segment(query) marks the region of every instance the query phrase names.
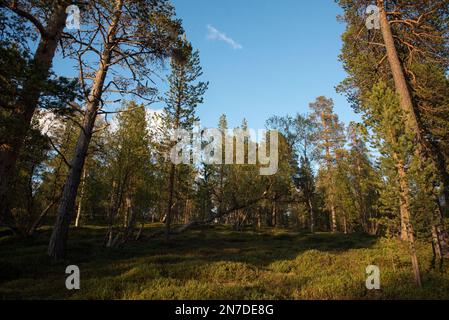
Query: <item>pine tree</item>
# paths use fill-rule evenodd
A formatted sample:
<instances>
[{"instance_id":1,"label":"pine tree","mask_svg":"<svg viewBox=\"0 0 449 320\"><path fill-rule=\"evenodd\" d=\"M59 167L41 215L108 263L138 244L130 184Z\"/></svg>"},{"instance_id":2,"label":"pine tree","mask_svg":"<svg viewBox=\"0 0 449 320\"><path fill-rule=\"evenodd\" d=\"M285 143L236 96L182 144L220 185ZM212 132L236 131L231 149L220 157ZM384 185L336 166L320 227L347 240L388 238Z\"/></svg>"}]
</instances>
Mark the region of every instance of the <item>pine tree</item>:
<instances>
[{"instance_id":1,"label":"pine tree","mask_svg":"<svg viewBox=\"0 0 449 320\"><path fill-rule=\"evenodd\" d=\"M309 105L312 111L311 118L317 127L317 148L318 148L322 165L322 177L326 179L321 181L323 190L326 190L326 202L331 215L331 228L332 232L337 232L337 218L336 198L337 196L334 183L336 159L340 156L339 152L343 147L345 142L344 131L344 127L333 110L334 105L332 100L322 96L317 98L315 102Z\"/></svg>"},{"instance_id":2,"label":"pine tree","mask_svg":"<svg viewBox=\"0 0 449 320\"><path fill-rule=\"evenodd\" d=\"M177 57L171 59L171 72L168 78L169 88L165 100L166 105L164 109L164 124L169 133L179 129L191 130L198 119L195 113L197 106L203 102L203 96L208 88L208 83L198 81L202 74L202 70L198 51L194 51L190 43L184 38L179 44L178 53ZM169 164L167 213L165 218L166 230L166 239L169 239L175 195L175 183L177 180L179 172L173 162ZM170 152L174 144L173 142L168 144Z\"/></svg>"},{"instance_id":3,"label":"pine tree","mask_svg":"<svg viewBox=\"0 0 449 320\"><path fill-rule=\"evenodd\" d=\"M352 194L355 204L356 211L359 215L357 218L364 231L370 234L377 234L378 229L377 218L378 187L380 182L380 177L379 173L374 166L371 160L371 156L366 144L368 132L365 126L360 123L350 122L348 129L348 136L350 149L348 157L349 167L349 185L351 186Z\"/></svg>"},{"instance_id":4,"label":"pine tree","mask_svg":"<svg viewBox=\"0 0 449 320\"><path fill-rule=\"evenodd\" d=\"M405 120L403 124L408 133L413 135L415 140L415 157L422 163L418 166L426 167L430 160L436 180L432 180L434 190L438 193L437 199L442 213L446 212L448 201L443 200L449 196L449 174L447 168L447 154L445 144L448 125L447 111L448 83L445 73L448 65L448 51L446 46L448 34L447 21L447 6L444 1L377 1L381 19L381 31L363 31L366 17L360 14L367 4L363 1L351 0L340 0L339 3L345 11L344 19L347 23L347 29L343 37L344 45L341 57L349 77L341 84L340 90L345 92L356 111L366 112L367 100L373 86L380 80L385 82L399 94L402 112ZM431 226L441 230L437 238L447 239L447 233L442 226ZM433 198L432 186L428 186L429 197ZM434 210L430 206L427 211L433 214ZM448 247L447 242L443 247Z\"/></svg>"},{"instance_id":5,"label":"pine tree","mask_svg":"<svg viewBox=\"0 0 449 320\"><path fill-rule=\"evenodd\" d=\"M23 3L16 1L1 1L0 5L3 35L12 35L13 41L17 44L31 42L39 37L35 53L24 52L16 47L6 48L9 54L1 53L2 59L1 63L5 62L3 58L11 58L11 52L21 62L16 65L17 59L13 59L6 70L1 66L2 73L11 67L23 63L22 68L17 69L23 75L17 78L12 73L3 78L8 83L2 83L3 96L12 89L15 93L7 99L1 98L1 124L0 131L3 131L3 126L8 123L9 130L7 135L2 136L0 152L0 221L7 220L9 215L8 190L10 186L14 181L16 163L32 123L32 119L35 112L39 107L48 107L48 99L44 99L51 97L61 100L61 106L75 98L72 91L74 83L67 86L70 81L58 81L54 79L51 70L53 60L58 46L61 40L67 14L65 10L72 1L65 0L50 4L45 2ZM24 26L24 20L35 27L37 35L25 30L30 26ZM16 15L12 18L4 18L9 15ZM64 85L70 90L63 90ZM13 83L21 83L14 87ZM4 13L5 8L10 13ZM20 40L20 35L25 37Z\"/></svg>"},{"instance_id":6,"label":"pine tree","mask_svg":"<svg viewBox=\"0 0 449 320\"><path fill-rule=\"evenodd\" d=\"M379 138L386 142L381 145L381 151L393 159L396 170L396 175L399 193L401 224L401 237L409 243L411 257L414 274L415 283L421 287L421 279L419 265L415 245L415 236L412 223L411 204L411 197L409 175L407 171L410 162L413 158L413 139L411 135L407 133L403 127L404 118L400 110L398 97L389 89L385 83L379 81L378 85L374 86L369 104L371 108L370 117L370 122Z\"/></svg>"}]
</instances>

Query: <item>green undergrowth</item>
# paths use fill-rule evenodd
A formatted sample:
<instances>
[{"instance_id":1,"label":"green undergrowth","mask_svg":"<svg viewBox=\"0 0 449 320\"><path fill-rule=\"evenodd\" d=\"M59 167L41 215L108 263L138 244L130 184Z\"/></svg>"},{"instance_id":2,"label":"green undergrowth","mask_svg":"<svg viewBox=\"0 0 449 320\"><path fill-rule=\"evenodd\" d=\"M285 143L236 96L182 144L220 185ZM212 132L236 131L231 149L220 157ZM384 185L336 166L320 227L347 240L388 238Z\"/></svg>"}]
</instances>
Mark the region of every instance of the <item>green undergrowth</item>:
<instances>
[{"instance_id":1,"label":"green undergrowth","mask_svg":"<svg viewBox=\"0 0 449 320\"><path fill-rule=\"evenodd\" d=\"M411 264L406 245L398 241L375 238L361 234L350 235L321 233L309 234L283 230L270 230L236 232L227 227L219 226L197 229L175 236L167 243L161 238L154 238L128 244L120 248L106 249L102 247L105 229L100 227L89 226L71 230L69 242L69 254L66 261L55 263L49 260L45 254L49 236L49 229L41 230L35 237L28 239L16 239L7 235L0 238L0 298L5 299L449 299L449 282L448 267L432 265L432 250L428 244L418 243L418 250L424 287L418 288L413 284ZM65 267L72 264L79 266L81 273L81 289L70 291L65 288ZM367 265L378 265L381 271L381 290L367 290L365 284ZM144 233L149 234L161 226L148 226Z\"/></svg>"}]
</instances>

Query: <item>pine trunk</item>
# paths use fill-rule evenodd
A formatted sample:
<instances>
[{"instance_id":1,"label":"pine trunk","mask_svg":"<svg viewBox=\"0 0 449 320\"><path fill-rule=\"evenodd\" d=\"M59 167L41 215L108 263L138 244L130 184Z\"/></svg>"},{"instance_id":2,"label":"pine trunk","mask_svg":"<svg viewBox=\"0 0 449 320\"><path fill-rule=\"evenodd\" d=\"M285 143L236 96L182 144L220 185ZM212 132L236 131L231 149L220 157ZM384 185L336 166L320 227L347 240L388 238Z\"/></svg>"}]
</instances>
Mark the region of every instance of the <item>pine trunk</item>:
<instances>
[{"instance_id":1,"label":"pine trunk","mask_svg":"<svg viewBox=\"0 0 449 320\"><path fill-rule=\"evenodd\" d=\"M75 223L75 227L79 227L80 226L80 222L82 209L82 204L84 196L85 183L86 175L86 168L84 168L83 173L81 189L79 200L79 204L78 205L76 218Z\"/></svg>"},{"instance_id":2,"label":"pine trunk","mask_svg":"<svg viewBox=\"0 0 449 320\"><path fill-rule=\"evenodd\" d=\"M432 232L433 244L436 250L436 256L438 259L449 258L449 236L447 232L444 227L444 220L441 212L441 208L439 206L434 213L434 219L432 228Z\"/></svg>"},{"instance_id":3,"label":"pine trunk","mask_svg":"<svg viewBox=\"0 0 449 320\"><path fill-rule=\"evenodd\" d=\"M400 239L403 241L408 241L407 227L406 220L407 212L405 207L404 206L400 206Z\"/></svg>"},{"instance_id":4,"label":"pine trunk","mask_svg":"<svg viewBox=\"0 0 449 320\"><path fill-rule=\"evenodd\" d=\"M442 185L442 194L444 198L442 202L443 215L449 215L449 174L447 170L447 165L443 150L441 150L441 146L437 142L430 140L422 125L420 117L414 106L412 98L402 64L398 56L391 28L385 9L384 0L378 0L377 3L380 13L380 21L383 38L387 53L387 57L389 62L397 92L400 98L400 105L407 118L407 123L408 131L416 135L417 140L424 150L430 157L435 168L439 175Z\"/></svg>"},{"instance_id":5,"label":"pine trunk","mask_svg":"<svg viewBox=\"0 0 449 320\"><path fill-rule=\"evenodd\" d=\"M332 203L331 205L331 229L332 233L336 233L337 231L337 219L335 206Z\"/></svg>"},{"instance_id":6,"label":"pine trunk","mask_svg":"<svg viewBox=\"0 0 449 320\"><path fill-rule=\"evenodd\" d=\"M165 232L166 241L169 241L171 224L172 216L173 201L174 191L174 184L176 169L175 164L171 163L170 166L170 172L168 188L168 193L169 195L167 207L167 212L165 222L166 229Z\"/></svg>"},{"instance_id":7,"label":"pine trunk","mask_svg":"<svg viewBox=\"0 0 449 320\"><path fill-rule=\"evenodd\" d=\"M277 203L273 202L272 209L272 218L271 216L272 222L272 226L275 227L276 227L277 223L277 215L276 204Z\"/></svg>"},{"instance_id":8,"label":"pine trunk","mask_svg":"<svg viewBox=\"0 0 449 320\"><path fill-rule=\"evenodd\" d=\"M123 0L117 0L113 19L108 31L107 41L101 57L98 69L93 83L91 95L88 102L81 131L77 143L74 157L66 180L58 209L57 218L50 241L48 249L48 255L54 259L59 260L65 258L69 227L74 215L74 210L77 193L81 178L81 173L83 169L90 141L92 136L96 118L101 99L104 84L108 70L114 44L115 36L120 18L123 5Z\"/></svg>"},{"instance_id":9,"label":"pine trunk","mask_svg":"<svg viewBox=\"0 0 449 320\"><path fill-rule=\"evenodd\" d=\"M348 230L347 221L346 215L344 215L343 218L343 222L344 234L348 234Z\"/></svg>"},{"instance_id":10,"label":"pine trunk","mask_svg":"<svg viewBox=\"0 0 449 320\"><path fill-rule=\"evenodd\" d=\"M309 197L308 201L310 216L310 232L313 233L314 233L314 223L315 225L314 217L314 213L312 201L310 197Z\"/></svg>"},{"instance_id":11,"label":"pine trunk","mask_svg":"<svg viewBox=\"0 0 449 320\"><path fill-rule=\"evenodd\" d=\"M409 190L408 183L404 166L402 161L395 157L398 174L400 189L400 200L401 214L404 213L404 223L406 227L407 237L411 258L415 284L419 287L421 287L421 278L418 260L415 244L414 233L411 221L410 207L409 200Z\"/></svg>"},{"instance_id":12,"label":"pine trunk","mask_svg":"<svg viewBox=\"0 0 449 320\"><path fill-rule=\"evenodd\" d=\"M57 218L50 241L48 251L49 256L57 260L64 258L65 256L69 227L73 216L77 193L81 178L81 174L84 164L93 129L96 116L96 108L98 107L91 103L88 108L83 126L83 129L80 134L75 151L75 156L72 161L68 176L65 183L62 195L58 209L58 213Z\"/></svg>"},{"instance_id":13,"label":"pine trunk","mask_svg":"<svg viewBox=\"0 0 449 320\"><path fill-rule=\"evenodd\" d=\"M124 228L125 228L123 237L122 242L125 242L129 240L134 232L136 222L136 218L135 211L133 207L132 200L129 194L127 194L125 201L125 217L126 219Z\"/></svg>"}]
</instances>

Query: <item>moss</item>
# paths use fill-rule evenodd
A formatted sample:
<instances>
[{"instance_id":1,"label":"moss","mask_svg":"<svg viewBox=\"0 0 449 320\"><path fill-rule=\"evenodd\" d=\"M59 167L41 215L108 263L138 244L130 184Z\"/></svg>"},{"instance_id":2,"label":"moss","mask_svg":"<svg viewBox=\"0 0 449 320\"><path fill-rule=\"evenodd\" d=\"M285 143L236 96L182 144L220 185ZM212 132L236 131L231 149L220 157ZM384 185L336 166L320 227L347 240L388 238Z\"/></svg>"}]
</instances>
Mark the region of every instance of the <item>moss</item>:
<instances>
[{"instance_id":1,"label":"moss","mask_svg":"<svg viewBox=\"0 0 449 320\"><path fill-rule=\"evenodd\" d=\"M169 245L162 239L152 238L145 241L131 243L123 247L107 250L102 247L104 229L96 227L71 230L69 245L69 255L66 261L54 264L45 255L49 234L48 230L43 230L33 239L0 241L0 298L5 299L449 299L449 280L448 267L432 268L432 250L428 244L418 243L418 250L423 276L424 287L420 290L413 285L411 265L406 245L394 240L378 239L360 234L347 235L321 233L313 234L303 234L280 229L270 230L235 232L224 226L196 230L174 237ZM371 264L379 265L381 272L381 290L371 292L365 288L365 267ZM69 264L79 265L81 272L81 290L70 291L65 288L65 267ZM144 232L151 233L156 229L149 225Z\"/></svg>"}]
</instances>

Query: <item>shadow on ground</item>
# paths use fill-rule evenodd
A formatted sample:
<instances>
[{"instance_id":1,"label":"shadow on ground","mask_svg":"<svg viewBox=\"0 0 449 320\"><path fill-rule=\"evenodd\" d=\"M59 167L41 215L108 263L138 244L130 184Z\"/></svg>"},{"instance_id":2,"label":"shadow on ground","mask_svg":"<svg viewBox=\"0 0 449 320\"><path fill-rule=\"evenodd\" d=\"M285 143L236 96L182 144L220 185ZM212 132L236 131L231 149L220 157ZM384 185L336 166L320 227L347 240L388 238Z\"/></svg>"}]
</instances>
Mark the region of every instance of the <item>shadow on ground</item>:
<instances>
[{"instance_id":1,"label":"shadow on ground","mask_svg":"<svg viewBox=\"0 0 449 320\"><path fill-rule=\"evenodd\" d=\"M447 298L449 294L449 277L444 267L438 272L432 269L424 274L425 287L419 290L413 286L407 248L399 242L387 242L362 234L349 235L321 233L311 234L282 230L270 230L236 232L227 227L217 226L192 230L174 237L168 244L161 238L153 238L128 244L120 248L106 250L101 246L105 230L100 228L84 228L71 231L70 253L66 262L52 263L45 255L49 231L41 231L35 238L16 241L6 237L0 239L0 297L4 299L21 298L152 299L387 299L410 298ZM374 263L382 268L382 291L368 291L365 286L365 267ZM70 264L79 265L82 276L82 289L76 292L65 290L65 267ZM430 265L429 247L423 244L419 253L424 265ZM145 230L146 235L154 231L153 227Z\"/></svg>"}]
</instances>

